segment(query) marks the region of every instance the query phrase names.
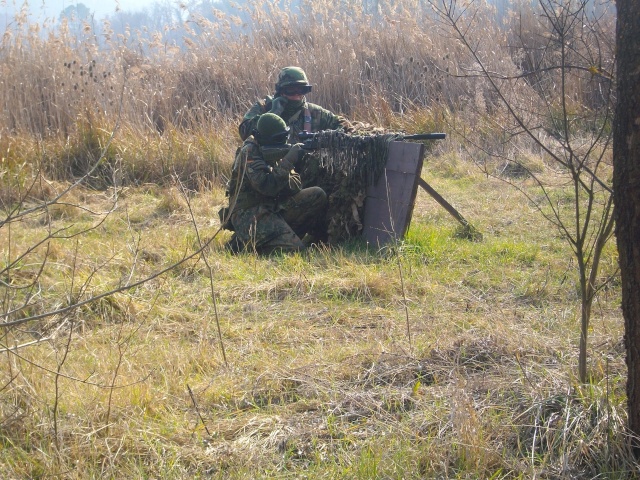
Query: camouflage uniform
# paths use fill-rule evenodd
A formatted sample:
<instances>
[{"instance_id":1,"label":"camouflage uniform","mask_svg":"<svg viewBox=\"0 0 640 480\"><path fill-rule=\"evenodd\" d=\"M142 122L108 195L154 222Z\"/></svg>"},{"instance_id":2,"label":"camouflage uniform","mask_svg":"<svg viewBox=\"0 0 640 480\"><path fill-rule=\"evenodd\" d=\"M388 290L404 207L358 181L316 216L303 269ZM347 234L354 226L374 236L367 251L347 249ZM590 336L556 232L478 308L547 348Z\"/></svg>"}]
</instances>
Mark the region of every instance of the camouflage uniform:
<instances>
[{"instance_id":1,"label":"camouflage uniform","mask_svg":"<svg viewBox=\"0 0 640 480\"><path fill-rule=\"evenodd\" d=\"M318 215L326 206L327 200L325 192L319 186L301 189L299 176L292 170L294 166L285 159L269 160L268 156L256 142L253 137L249 137L237 153L227 191L230 198L230 221L235 232L226 247L235 253L245 250L266 254L276 251L293 251L305 248L301 238L313 227Z\"/></svg>"},{"instance_id":2,"label":"camouflage uniform","mask_svg":"<svg viewBox=\"0 0 640 480\"><path fill-rule=\"evenodd\" d=\"M248 138L256 128L260 118L267 113L273 113L281 117L290 129L288 141L292 144L300 142L298 134L303 131L312 133L327 130L350 132L353 128L348 120L318 105L308 102L303 95L300 100L294 100L286 92L286 88L294 85L305 88L307 93L311 91L311 86L303 70L298 67L285 67L280 71L275 88L275 96L267 96L262 100L256 102L244 116L239 128L240 137L244 140ZM317 154L307 153L304 158L304 167L299 171L303 188L319 187L328 194L334 186L324 178ZM326 210L319 215L310 234L317 240L327 240L328 219ZM284 107L277 111L273 107L284 99Z\"/></svg>"}]
</instances>

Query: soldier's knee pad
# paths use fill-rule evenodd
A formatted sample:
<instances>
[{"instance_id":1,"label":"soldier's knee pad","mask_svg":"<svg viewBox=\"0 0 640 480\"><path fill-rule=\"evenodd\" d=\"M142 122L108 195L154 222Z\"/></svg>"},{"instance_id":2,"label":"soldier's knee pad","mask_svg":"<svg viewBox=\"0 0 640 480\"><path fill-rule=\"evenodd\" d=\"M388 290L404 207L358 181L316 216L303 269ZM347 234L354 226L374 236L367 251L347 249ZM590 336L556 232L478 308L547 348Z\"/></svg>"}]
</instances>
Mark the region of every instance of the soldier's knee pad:
<instances>
[{"instance_id":1,"label":"soldier's knee pad","mask_svg":"<svg viewBox=\"0 0 640 480\"><path fill-rule=\"evenodd\" d=\"M327 194L322 188L317 186L312 186L314 187L309 187L304 190L308 190L307 194L310 202L322 204L322 203L326 202L327 198Z\"/></svg>"}]
</instances>

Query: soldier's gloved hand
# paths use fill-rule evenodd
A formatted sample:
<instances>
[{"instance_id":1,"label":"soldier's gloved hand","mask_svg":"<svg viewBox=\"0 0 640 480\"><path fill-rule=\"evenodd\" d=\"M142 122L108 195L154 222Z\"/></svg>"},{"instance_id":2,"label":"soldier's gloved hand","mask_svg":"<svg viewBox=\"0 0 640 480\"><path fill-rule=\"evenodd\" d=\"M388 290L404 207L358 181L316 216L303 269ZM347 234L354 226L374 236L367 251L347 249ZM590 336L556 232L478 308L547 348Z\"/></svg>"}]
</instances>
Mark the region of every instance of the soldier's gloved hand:
<instances>
[{"instance_id":1,"label":"soldier's gloved hand","mask_svg":"<svg viewBox=\"0 0 640 480\"><path fill-rule=\"evenodd\" d=\"M269 113L272 113L278 115L282 114L286 105L288 101L285 97L280 96L273 99L271 109Z\"/></svg>"},{"instance_id":2,"label":"soldier's gloved hand","mask_svg":"<svg viewBox=\"0 0 640 480\"><path fill-rule=\"evenodd\" d=\"M294 170L299 173L303 171L304 167L305 167L306 161L309 157L309 151L302 148L300 152L299 153L298 158L294 165Z\"/></svg>"},{"instance_id":3,"label":"soldier's gloved hand","mask_svg":"<svg viewBox=\"0 0 640 480\"><path fill-rule=\"evenodd\" d=\"M287 168L295 168L298 163L300 159L304 154L304 152L302 149L302 143L294 144L283 158L282 161L288 163Z\"/></svg>"}]
</instances>

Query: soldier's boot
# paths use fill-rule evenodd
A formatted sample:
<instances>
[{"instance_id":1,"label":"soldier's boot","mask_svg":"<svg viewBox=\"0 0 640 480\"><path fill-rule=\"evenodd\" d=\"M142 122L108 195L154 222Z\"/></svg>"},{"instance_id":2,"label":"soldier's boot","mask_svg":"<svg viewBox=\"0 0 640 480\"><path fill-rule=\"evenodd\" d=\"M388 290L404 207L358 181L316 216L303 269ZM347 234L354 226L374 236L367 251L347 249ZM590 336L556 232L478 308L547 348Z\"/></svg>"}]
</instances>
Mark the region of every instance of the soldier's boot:
<instances>
[{"instance_id":1,"label":"soldier's boot","mask_svg":"<svg viewBox=\"0 0 640 480\"><path fill-rule=\"evenodd\" d=\"M291 231L283 233L260 246L257 253L264 254L268 254L280 252L293 252L303 250L305 246L298 236L291 230Z\"/></svg>"}]
</instances>

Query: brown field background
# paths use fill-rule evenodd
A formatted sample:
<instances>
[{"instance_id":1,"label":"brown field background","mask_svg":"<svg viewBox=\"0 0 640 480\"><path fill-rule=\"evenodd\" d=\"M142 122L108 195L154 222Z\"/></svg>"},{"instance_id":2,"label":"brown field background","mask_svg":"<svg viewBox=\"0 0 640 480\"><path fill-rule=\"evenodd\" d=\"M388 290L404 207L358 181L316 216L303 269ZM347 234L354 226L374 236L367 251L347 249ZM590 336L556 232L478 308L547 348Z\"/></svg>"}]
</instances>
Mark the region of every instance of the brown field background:
<instances>
[{"instance_id":1,"label":"brown field background","mask_svg":"<svg viewBox=\"0 0 640 480\"><path fill-rule=\"evenodd\" d=\"M309 99L356 122L413 133L446 127L462 119L464 128L492 128L483 118L493 118L502 108L486 81L473 74L476 65L425 2L401 1L388 4L354 3L303 2L304 15L294 15L296 8L287 3L248 2L219 14L215 22L195 15L182 25L181 49L169 43L169 31L146 32L131 30L115 34L107 21L102 25L86 22L75 28L32 25L24 15L9 24L0 44L1 89L0 150L11 166L35 157L48 178L62 180L82 174L115 132L107 151L102 182L111 183L110 173L118 162L119 178L125 184L166 183L174 171L191 184L216 182L227 167L239 140L235 129L243 113L257 99L272 92L279 68L289 65L302 66L315 88ZM524 37L531 52L544 42L544 27L530 5L514 6L514 12L498 14L494 7L477 3L475 39L488 69L515 73L531 67L535 58L524 58L515 47ZM577 105L587 105L601 85L588 74L568 87L567 97ZM529 82L521 82L513 95L536 95ZM607 58L607 46L603 44L603 58Z\"/></svg>"}]
</instances>

